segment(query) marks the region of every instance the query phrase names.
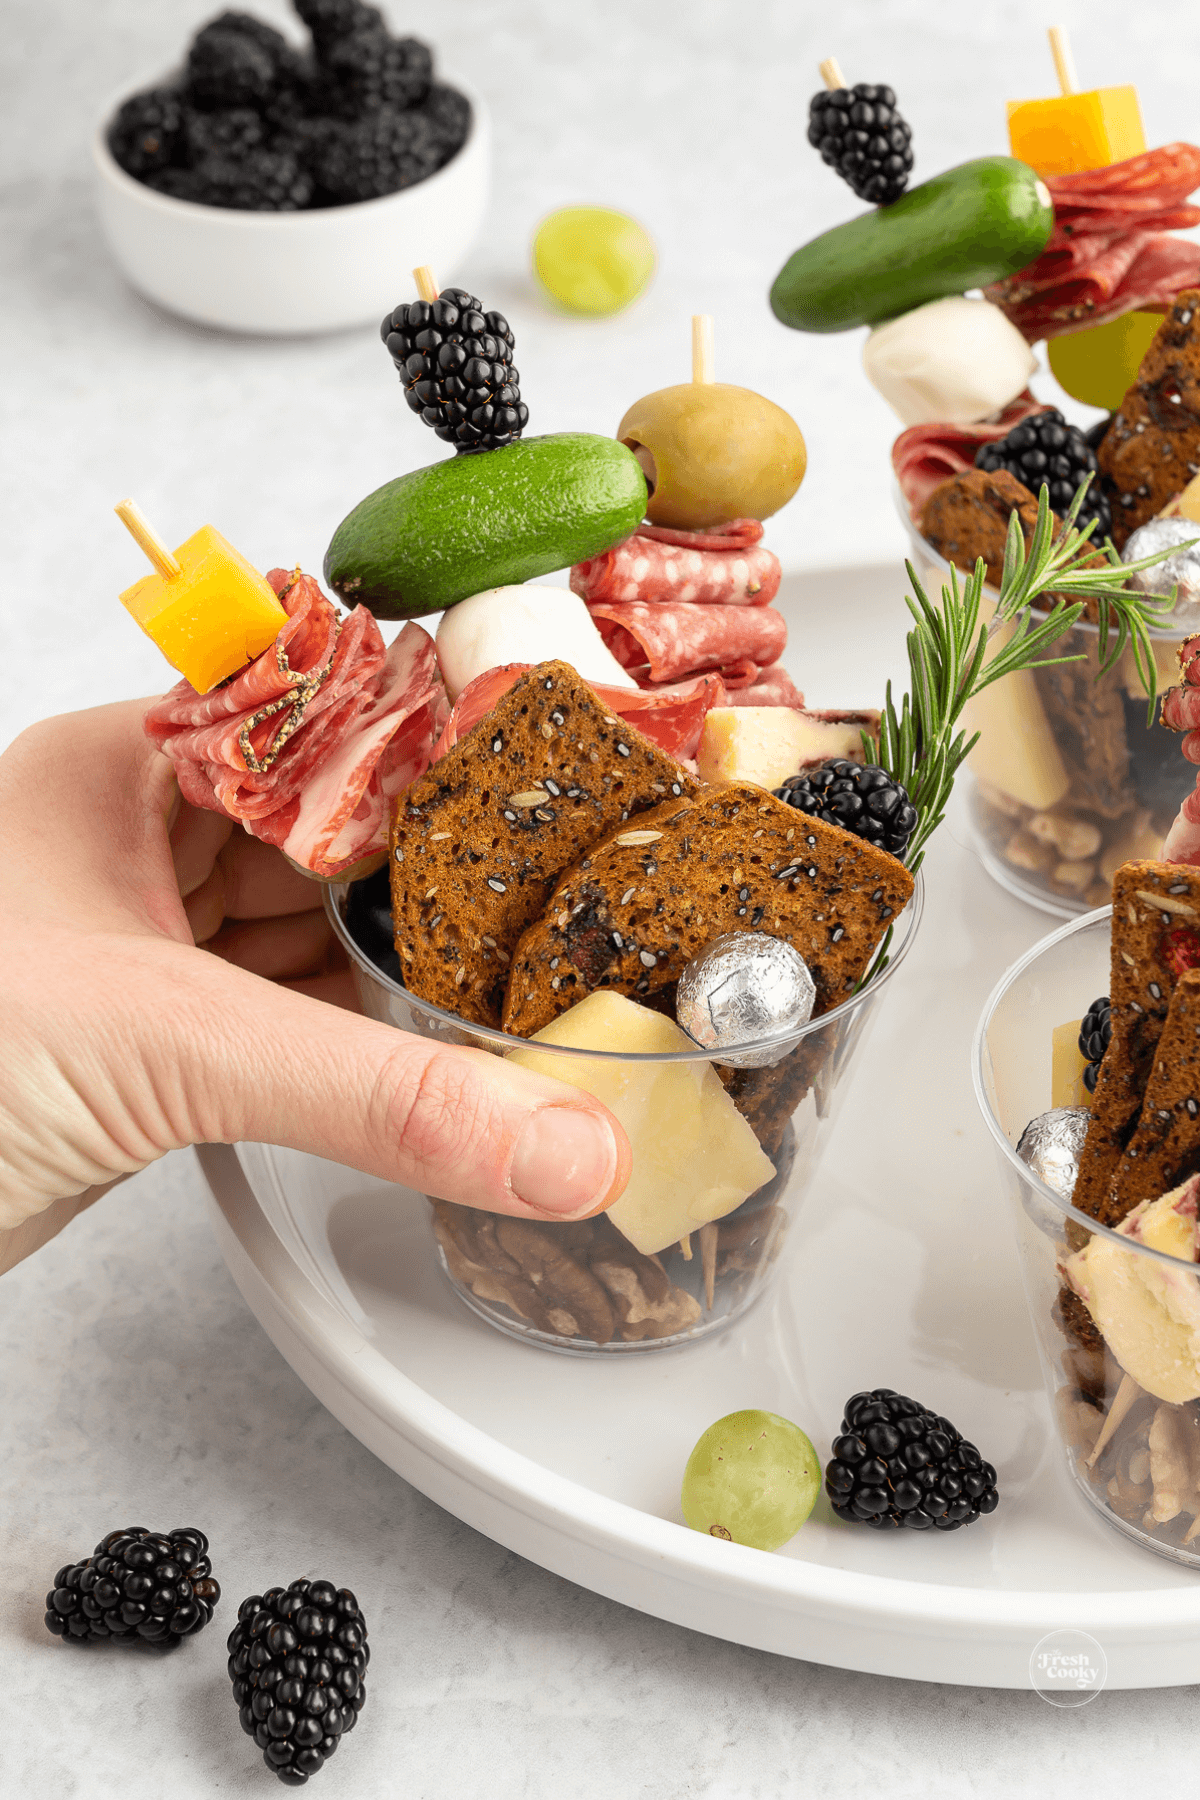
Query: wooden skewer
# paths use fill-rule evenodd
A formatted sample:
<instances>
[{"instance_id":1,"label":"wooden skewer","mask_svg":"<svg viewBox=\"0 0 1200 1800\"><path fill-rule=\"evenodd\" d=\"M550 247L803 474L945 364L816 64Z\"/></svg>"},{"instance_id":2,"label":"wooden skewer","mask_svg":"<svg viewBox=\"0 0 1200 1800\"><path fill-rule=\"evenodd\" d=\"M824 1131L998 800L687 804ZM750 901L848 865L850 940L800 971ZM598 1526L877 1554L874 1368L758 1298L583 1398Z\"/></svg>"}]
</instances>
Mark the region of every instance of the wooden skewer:
<instances>
[{"instance_id":1,"label":"wooden skewer","mask_svg":"<svg viewBox=\"0 0 1200 1800\"><path fill-rule=\"evenodd\" d=\"M413 278L418 291L419 298L423 301L432 304L438 299L438 291L432 270L429 266L423 265L413 270Z\"/></svg>"},{"instance_id":2,"label":"wooden skewer","mask_svg":"<svg viewBox=\"0 0 1200 1800\"><path fill-rule=\"evenodd\" d=\"M1065 28L1053 25L1048 32L1050 46L1062 95L1069 95L1078 92L1078 82L1070 46Z\"/></svg>"},{"instance_id":3,"label":"wooden skewer","mask_svg":"<svg viewBox=\"0 0 1200 1800\"><path fill-rule=\"evenodd\" d=\"M836 57L830 57L819 63L819 72L827 90L831 91L848 87Z\"/></svg>"},{"instance_id":4,"label":"wooden skewer","mask_svg":"<svg viewBox=\"0 0 1200 1800\"><path fill-rule=\"evenodd\" d=\"M711 1311L714 1303L716 1264L718 1241L718 1226L714 1221L700 1227L699 1232L702 1266L707 1310Z\"/></svg>"},{"instance_id":5,"label":"wooden skewer","mask_svg":"<svg viewBox=\"0 0 1200 1800\"><path fill-rule=\"evenodd\" d=\"M694 383L712 383L714 379L714 360L713 321L711 315L692 315L692 378Z\"/></svg>"},{"instance_id":6,"label":"wooden skewer","mask_svg":"<svg viewBox=\"0 0 1200 1800\"><path fill-rule=\"evenodd\" d=\"M182 572L181 565L168 547L153 529L133 500L128 498L117 504L114 511L159 573L168 580L178 577Z\"/></svg>"},{"instance_id":7,"label":"wooden skewer","mask_svg":"<svg viewBox=\"0 0 1200 1800\"><path fill-rule=\"evenodd\" d=\"M1087 1461L1087 1467L1092 1469L1118 1427L1142 1393L1140 1386L1131 1376L1125 1373L1120 1384L1093 1450Z\"/></svg>"}]
</instances>

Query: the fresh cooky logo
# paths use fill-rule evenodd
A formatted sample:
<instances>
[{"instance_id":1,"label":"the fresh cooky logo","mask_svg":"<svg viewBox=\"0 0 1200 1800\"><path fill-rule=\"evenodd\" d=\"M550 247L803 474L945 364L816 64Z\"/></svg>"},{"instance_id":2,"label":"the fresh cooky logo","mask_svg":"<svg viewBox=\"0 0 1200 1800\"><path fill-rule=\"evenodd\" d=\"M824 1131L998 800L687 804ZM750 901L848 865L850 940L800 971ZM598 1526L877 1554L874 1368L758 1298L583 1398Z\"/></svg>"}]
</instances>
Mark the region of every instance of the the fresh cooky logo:
<instances>
[{"instance_id":1,"label":"the fresh cooky logo","mask_svg":"<svg viewBox=\"0 0 1200 1800\"><path fill-rule=\"evenodd\" d=\"M1103 1689L1107 1674L1107 1660L1101 1645L1085 1631L1074 1629L1062 1629L1049 1634L1036 1645L1030 1659L1030 1677L1032 1686L1048 1703L1060 1707L1078 1707L1088 1704Z\"/></svg>"}]
</instances>

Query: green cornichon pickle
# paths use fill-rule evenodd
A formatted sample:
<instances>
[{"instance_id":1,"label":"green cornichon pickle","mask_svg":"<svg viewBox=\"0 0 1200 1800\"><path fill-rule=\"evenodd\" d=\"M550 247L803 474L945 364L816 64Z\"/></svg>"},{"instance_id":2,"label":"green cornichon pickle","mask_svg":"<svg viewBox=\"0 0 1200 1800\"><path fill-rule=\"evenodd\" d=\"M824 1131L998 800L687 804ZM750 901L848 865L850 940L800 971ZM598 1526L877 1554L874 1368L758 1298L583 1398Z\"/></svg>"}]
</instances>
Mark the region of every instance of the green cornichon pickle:
<instances>
[{"instance_id":1,"label":"green cornichon pickle","mask_svg":"<svg viewBox=\"0 0 1200 1800\"><path fill-rule=\"evenodd\" d=\"M792 254L773 284L769 300L777 318L792 329L829 334L878 323L935 300L987 285L1026 266L1043 251L1054 225L1054 211L1049 191L1030 166L1011 157L991 156L959 165L905 192L896 202L859 216L815 238Z\"/></svg>"},{"instance_id":2,"label":"green cornichon pickle","mask_svg":"<svg viewBox=\"0 0 1200 1800\"><path fill-rule=\"evenodd\" d=\"M631 535L644 517L648 495L645 478L633 453L615 439L581 433L565 433L518 440L502 448L455 457L397 478L370 494L337 527L324 558L325 580L347 604L365 603L378 618L397 619L428 615L492 587L518 584L595 556Z\"/></svg>"}]
</instances>

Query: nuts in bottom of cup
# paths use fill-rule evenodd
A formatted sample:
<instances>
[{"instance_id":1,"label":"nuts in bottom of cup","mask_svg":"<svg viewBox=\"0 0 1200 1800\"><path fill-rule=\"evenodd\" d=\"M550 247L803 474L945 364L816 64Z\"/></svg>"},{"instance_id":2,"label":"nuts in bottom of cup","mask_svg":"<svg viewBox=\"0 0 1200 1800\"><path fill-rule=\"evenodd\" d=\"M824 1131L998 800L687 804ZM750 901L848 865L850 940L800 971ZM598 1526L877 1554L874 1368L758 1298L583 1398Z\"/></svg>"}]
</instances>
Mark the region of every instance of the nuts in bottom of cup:
<instances>
[{"instance_id":1,"label":"nuts in bottom of cup","mask_svg":"<svg viewBox=\"0 0 1200 1800\"><path fill-rule=\"evenodd\" d=\"M503 1308L547 1335L603 1345L615 1341L630 1343L675 1336L699 1326L723 1290L742 1286L779 1254L786 1217L782 1208L770 1202L748 1211L741 1209L710 1227L716 1253L693 1263L704 1290L702 1300L670 1278L662 1257L641 1254L604 1215L584 1222L542 1225L435 1200L433 1207L435 1233L452 1278L485 1304Z\"/></svg>"}]
</instances>

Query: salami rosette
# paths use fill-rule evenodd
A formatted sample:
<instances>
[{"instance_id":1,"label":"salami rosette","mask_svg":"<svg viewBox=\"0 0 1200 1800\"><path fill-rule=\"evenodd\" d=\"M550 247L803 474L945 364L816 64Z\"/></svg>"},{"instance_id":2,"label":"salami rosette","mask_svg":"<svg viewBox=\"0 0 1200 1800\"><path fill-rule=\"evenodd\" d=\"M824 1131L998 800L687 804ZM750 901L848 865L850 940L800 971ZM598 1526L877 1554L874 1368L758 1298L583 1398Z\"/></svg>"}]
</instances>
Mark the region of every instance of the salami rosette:
<instances>
[{"instance_id":1,"label":"salami rosette","mask_svg":"<svg viewBox=\"0 0 1200 1800\"><path fill-rule=\"evenodd\" d=\"M757 679L762 667L777 662L787 642L787 626L781 614L771 607L731 607L708 604L657 604L641 601L594 604L589 609L603 639L618 661L637 678L666 683L696 672L714 669L723 674L727 686L748 685Z\"/></svg>"},{"instance_id":2,"label":"salami rosette","mask_svg":"<svg viewBox=\"0 0 1200 1800\"><path fill-rule=\"evenodd\" d=\"M181 794L190 803L237 820L253 835L280 848L303 871L322 879L338 879L386 855L388 800L425 770L447 709L433 642L421 626L408 622L388 648L372 615L361 605L343 619L312 577L276 568L266 577L288 616L274 643L225 683L202 695L185 679L147 710L146 733L173 763Z\"/></svg>"},{"instance_id":3,"label":"salami rosette","mask_svg":"<svg viewBox=\"0 0 1200 1800\"><path fill-rule=\"evenodd\" d=\"M710 709L726 704L725 686L719 674L705 674L685 683L667 684L655 689L629 689L597 683L587 684L600 700L664 752L677 758L694 759L705 718ZM457 698L430 760L437 762L490 711L532 664L516 663L496 667L473 679Z\"/></svg>"},{"instance_id":4,"label":"salami rosette","mask_svg":"<svg viewBox=\"0 0 1200 1800\"><path fill-rule=\"evenodd\" d=\"M1044 250L1033 263L985 289L985 297L999 306L1030 342L1096 327L1133 310L1167 309L1180 291L1200 282L1200 246L1165 234L1200 224L1200 208L1184 203L1200 182L1200 147L1174 142L1113 165L1047 178L1055 209L1054 228Z\"/></svg>"},{"instance_id":5,"label":"salami rosette","mask_svg":"<svg viewBox=\"0 0 1200 1800\"><path fill-rule=\"evenodd\" d=\"M643 524L633 536L598 556L576 564L571 571L570 588L588 603L638 601L656 604L692 603L744 607L766 607L778 592L782 568L775 554L761 544L763 525L757 520L739 519L712 531L674 529Z\"/></svg>"}]
</instances>

